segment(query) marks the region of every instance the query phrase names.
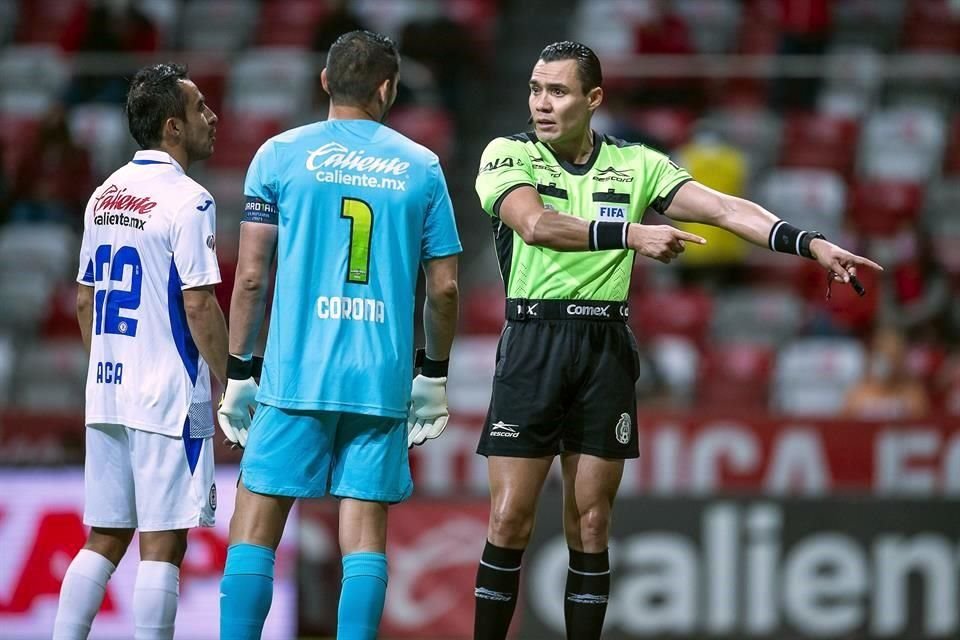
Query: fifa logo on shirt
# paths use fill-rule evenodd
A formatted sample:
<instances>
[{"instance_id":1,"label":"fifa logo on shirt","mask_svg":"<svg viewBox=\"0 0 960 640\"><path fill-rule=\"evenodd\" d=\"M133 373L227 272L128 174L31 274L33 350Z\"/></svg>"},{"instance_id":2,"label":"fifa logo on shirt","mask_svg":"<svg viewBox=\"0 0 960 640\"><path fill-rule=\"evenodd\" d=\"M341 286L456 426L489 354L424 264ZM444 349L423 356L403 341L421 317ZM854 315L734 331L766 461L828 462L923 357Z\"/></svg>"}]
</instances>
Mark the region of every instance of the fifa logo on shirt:
<instances>
[{"instance_id":1,"label":"fifa logo on shirt","mask_svg":"<svg viewBox=\"0 0 960 640\"><path fill-rule=\"evenodd\" d=\"M626 207L619 205L603 204L598 206L598 214L597 219L602 221L627 222L627 216Z\"/></svg>"}]
</instances>

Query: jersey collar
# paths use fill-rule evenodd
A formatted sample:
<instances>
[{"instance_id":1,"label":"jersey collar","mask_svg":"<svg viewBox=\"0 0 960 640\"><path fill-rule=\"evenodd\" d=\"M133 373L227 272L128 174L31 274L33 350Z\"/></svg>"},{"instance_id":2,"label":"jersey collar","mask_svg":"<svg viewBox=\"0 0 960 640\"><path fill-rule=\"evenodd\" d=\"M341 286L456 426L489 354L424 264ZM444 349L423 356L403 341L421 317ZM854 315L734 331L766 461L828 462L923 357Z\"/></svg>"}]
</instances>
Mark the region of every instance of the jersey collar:
<instances>
[{"instance_id":1,"label":"jersey collar","mask_svg":"<svg viewBox=\"0 0 960 640\"><path fill-rule=\"evenodd\" d=\"M183 169L175 159L166 152L157 150L140 150L135 153L132 163L136 165L152 165L163 164L170 165L181 174L185 173Z\"/></svg>"},{"instance_id":2,"label":"jersey collar","mask_svg":"<svg viewBox=\"0 0 960 640\"><path fill-rule=\"evenodd\" d=\"M539 142L559 164L564 170L573 175L585 175L592 169L599 155L604 140L604 136L593 130L593 149L590 156L586 162L582 164L573 164L557 157L546 143L540 142L535 133L532 131L527 134L534 143Z\"/></svg>"}]
</instances>

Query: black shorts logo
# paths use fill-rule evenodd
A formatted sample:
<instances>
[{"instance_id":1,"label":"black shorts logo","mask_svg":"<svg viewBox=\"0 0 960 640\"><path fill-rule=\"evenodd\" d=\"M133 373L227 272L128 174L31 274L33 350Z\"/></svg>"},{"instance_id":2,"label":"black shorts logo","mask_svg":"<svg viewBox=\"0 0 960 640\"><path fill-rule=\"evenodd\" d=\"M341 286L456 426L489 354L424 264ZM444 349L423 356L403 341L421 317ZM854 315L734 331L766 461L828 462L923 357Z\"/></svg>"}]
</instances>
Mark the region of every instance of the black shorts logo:
<instances>
[{"instance_id":1,"label":"black shorts logo","mask_svg":"<svg viewBox=\"0 0 960 640\"><path fill-rule=\"evenodd\" d=\"M209 504L212 510L215 511L217 506L217 493L215 484L216 483L212 484L210 489L208 498Z\"/></svg>"},{"instance_id":2,"label":"black shorts logo","mask_svg":"<svg viewBox=\"0 0 960 640\"><path fill-rule=\"evenodd\" d=\"M615 430L615 434L617 441L621 444L625 445L629 443L631 436L631 419L628 413L622 413L619 420L616 425Z\"/></svg>"}]
</instances>

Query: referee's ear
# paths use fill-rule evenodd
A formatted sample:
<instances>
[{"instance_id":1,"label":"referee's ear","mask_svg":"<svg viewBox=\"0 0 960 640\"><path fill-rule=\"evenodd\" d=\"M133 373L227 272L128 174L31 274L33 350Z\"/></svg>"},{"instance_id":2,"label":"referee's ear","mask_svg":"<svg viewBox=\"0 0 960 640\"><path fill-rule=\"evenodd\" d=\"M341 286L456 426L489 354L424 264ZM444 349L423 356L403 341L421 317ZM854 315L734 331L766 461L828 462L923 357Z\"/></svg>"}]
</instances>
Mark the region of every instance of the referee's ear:
<instances>
[{"instance_id":1,"label":"referee's ear","mask_svg":"<svg viewBox=\"0 0 960 640\"><path fill-rule=\"evenodd\" d=\"M603 98L603 88L598 86L587 92L588 107L589 111L594 112L602 104Z\"/></svg>"}]
</instances>

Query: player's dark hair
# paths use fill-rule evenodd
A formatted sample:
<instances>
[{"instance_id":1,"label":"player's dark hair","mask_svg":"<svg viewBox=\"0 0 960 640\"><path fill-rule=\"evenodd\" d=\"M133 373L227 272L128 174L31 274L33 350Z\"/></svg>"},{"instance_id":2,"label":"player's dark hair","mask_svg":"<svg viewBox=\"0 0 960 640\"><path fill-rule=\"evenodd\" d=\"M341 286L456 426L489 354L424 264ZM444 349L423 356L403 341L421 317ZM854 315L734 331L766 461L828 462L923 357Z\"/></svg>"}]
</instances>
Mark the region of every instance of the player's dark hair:
<instances>
[{"instance_id":1,"label":"player's dark hair","mask_svg":"<svg viewBox=\"0 0 960 640\"><path fill-rule=\"evenodd\" d=\"M386 36L365 30L356 30L341 35L331 46L327 55L326 70L327 85L332 100L335 104L361 106L368 104L381 84L386 80L395 78L399 70L399 54L396 46L392 40Z\"/></svg>"},{"instance_id":2,"label":"player's dark hair","mask_svg":"<svg viewBox=\"0 0 960 640\"><path fill-rule=\"evenodd\" d=\"M139 70L131 81L127 96L126 109L130 133L142 149L156 148L162 141L163 125L170 116L186 120L187 99L179 81L187 79L187 69L184 65L173 63L160 63L145 67Z\"/></svg>"},{"instance_id":3,"label":"player's dark hair","mask_svg":"<svg viewBox=\"0 0 960 640\"><path fill-rule=\"evenodd\" d=\"M602 73L600 61L594 52L588 47L580 43L572 41L560 41L546 46L540 54L539 59L545 62L568 60L575 60L579 79L582 85L584 94L597 87L602 85Z\"/></svg>"}]
</instances>

